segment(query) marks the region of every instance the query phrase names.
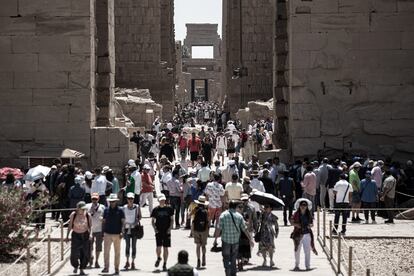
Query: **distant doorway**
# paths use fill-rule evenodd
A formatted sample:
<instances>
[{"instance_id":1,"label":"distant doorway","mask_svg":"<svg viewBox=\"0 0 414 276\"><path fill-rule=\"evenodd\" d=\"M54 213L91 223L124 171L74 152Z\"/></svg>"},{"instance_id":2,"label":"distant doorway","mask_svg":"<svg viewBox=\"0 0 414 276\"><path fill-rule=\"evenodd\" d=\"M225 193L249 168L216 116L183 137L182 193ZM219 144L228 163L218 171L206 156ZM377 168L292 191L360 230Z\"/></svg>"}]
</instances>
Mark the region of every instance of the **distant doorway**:
<instances>
[{"instance_id":1,"label":"distant doorway","mask_svg":"<svg viewBox=\"0 0 414 276\"><path fill-rule=\"evenodd\" d=\"M191 96L191 100L192 102L203 101L208 101L208 80L206 79L192 79L191 82L191 89L192 93Z\"/></svg>"}]
</instances>

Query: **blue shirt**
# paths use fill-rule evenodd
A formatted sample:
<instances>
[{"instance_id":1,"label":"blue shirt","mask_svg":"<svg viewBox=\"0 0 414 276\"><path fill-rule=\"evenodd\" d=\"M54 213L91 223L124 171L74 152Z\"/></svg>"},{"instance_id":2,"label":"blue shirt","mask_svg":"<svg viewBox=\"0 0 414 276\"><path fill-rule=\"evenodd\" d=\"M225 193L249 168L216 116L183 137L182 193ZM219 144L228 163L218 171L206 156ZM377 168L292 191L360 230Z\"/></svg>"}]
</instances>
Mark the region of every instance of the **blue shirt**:
<instances>
[{"instance_id":1,"label":"blue shirt","mask_svg":"<svg viewBox=\"0 0 414 276\"><path fill-rule=\"evenodd\" d=\"M368 179L364 179L360 182L361 196L361 201L366 202L371 202L369 203L375 202L377 201L378 189L378 188L375 181L373 180Z\"/></svg>"},{"instance_id":2,"label":"blue shirt","mask_svg":"<svg viewBox=\"0 0 414 276\"><path fill-rule=\"evenodd\" d=\"M103 215L103 219L105 220L103 232L109 234L120 234L122 231L122 221L125 217L125 215L122 209L117 206L117 207L113 208L109 207L105 208Z\"/></svg>"}]
</instances>

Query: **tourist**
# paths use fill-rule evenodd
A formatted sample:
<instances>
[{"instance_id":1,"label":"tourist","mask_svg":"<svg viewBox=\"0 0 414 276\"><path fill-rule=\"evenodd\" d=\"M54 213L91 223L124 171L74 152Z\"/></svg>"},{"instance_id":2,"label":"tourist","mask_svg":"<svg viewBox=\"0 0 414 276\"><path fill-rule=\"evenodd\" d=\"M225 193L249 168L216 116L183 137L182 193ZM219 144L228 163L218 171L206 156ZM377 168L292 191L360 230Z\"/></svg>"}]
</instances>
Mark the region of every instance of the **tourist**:
<instances>
[{"instance_id":1,"label":"tourist","mask_svg":"<svg viewBox=\"0 0 414 276\"><path fill-rule=\"evenodd\" d=\"M168 249L171 245L171 228L173 227L174 221L173 214L174 216L174 211L171 207L166 205L166 198L164 194L161 194L158 198L159 206L155 207L151 215L152 221L152 225L154 229L156 242L156 249L157 259L155 263L155 267L158 267L162 259L161 256L161 251L163 248L163 261L164 259L163 267L163 271L167 271Z\"/></svg>"},{"instance_id":2,"label":"tourist","mask_svg":"<svg viewBox=\"0 0 414 276\"><path fill-rule=\"evenodd\" d=\"M84 201L85 197L85 190L81 185L84 180L85 179L81 176L76 176L75 179L75 185L72 186L69 191L69 199L70 203L69 207L71 208L75 208L76 207L78 202L83 201Z\"/></svg>"},{"instance_id":3,"label":"tourist","mask_svg":"<svg viewBox=\"0 0 414 276\"><path fill-rule=\"evenodd\" d=\"M197 177L199 179L202 181L202 185L205 187L210 180L210 174L211 170L210 169L207 165L208 165L207 162L203 161L201 163L201 168L198 170Z\"/></svg>"},{"instance_id":4,"label":"tourist","mask_svg":"<svg viewBox=\"0 0 414 276\"><path fill-rule=\"evenodd\" d=\"M167 275L170 276L179 276L184 275L193 276L197 276L199 275L197 270L188 264L188 260L189 256L187 251L183 250L181 250L178 254L178 263L176 264L172 267L168 269L168 271Z\"/></svg>"},{"instance_id":5,"label":"tourist","mask_svg":"<svg viewBox=\"0 0 414 276\"><path fill-rule=\"evenodd\" d=\"M192 166L193 167L194 167L194 163L197 159L200 153L201 149L201 142L199 138L197 137L195 132L192 132L192 136L190 140L188 142L188 147L190 154L190 158Z\"/></svg>"},{"instance_id":6,"label":"tourist","mask_svg":"<svg viewBox=\"0 0 414 276\"><path fill-rule=\"evenodd\" d=\"M265 189L263 183L258 179L259 175L258 171L254 170L250 175L252 179L251 178L250 186L253 192L254 191L265 192ZM259 203L255 202L256 201L251 201L251 203L254 207L256 212L259 213L260 212L260 207ZM258 215L259 218L259 214L258 213Z\"/></svg>"},{"instance_id":7,"label":"tourist","mask_svg":"<svg viewBox=\"0 0 414 276\"><path fill-rule=\"evenodd\" d=\"M378 160L374 166L371 171L372 177L372 178L375 182L379 191L382 187L383 173L382 168L383 170L384 163L382 160Z\"/></svg>"},{"instance_id":8,"label":"tourist","mask_svg":"<svg viewBox=\"0 0 414 276\"><path fill-rule=\"evenodd\" d=\"M368 170L365 173L365 179L362 180L360 184L361 184L361 192L360 190L361 196L362 208L366 210L364 210L365 223L368 224L369 222L369 211L371 214L371 219L373 224L377 223L376 222L375 219L375 215L376 211L375 208L377 208L378 196L378 189L377 185L375 181L371 179L371 172L372 171Z\"/></svg>"},{"instance_id":9,"label":"tourist","mask_svg":"<svg viewBox=\"0 0 414 276\"><path fill-rule=\"evenodd\" d=\"M209 221L211 222L215 221L215 231L217 231L218 224L219 222L219 218L221 214L224 200L225 191L222 184L219 182L221 179L220 175L215 173L213 176L214 181L208 183L204 192L206 197L209 202L208 209L208 213ZM217 238L215 238L213 245L217 245Z\"/></svg>"},{"instance_id":10,"label":"tourist","mask_svg":"<svg viewBox=\"0 0 414 276\"><path fill-rule=\"evenodd\" d=\"M194 241L196 245L197 264L197 268L204 267L206 266L206 247L209 229L209 212L207 211L207 207L209 204L205 196L200 196L195 202L198 206L193 210L194 218L192 224L192 230ZM203 252L201 257L200 250Z\"/></svg>"},{"instance_id":11,"label":"tourist","mask_svg":"<svg viewBox=\"0 0 414 276\"><path fill-rule=\"evenodd\" d=\"M163 145L160 148L159 156L161 156L165 155L171 163L172 162L175 160L175 152L171 139L167 138L164 141Z\"/></svg>"},{"instance_id":12,"label":"tourist","mask_svg":"<svg viewBox=\"0 0 414 276\"><path fill-rule=\"evenodd\" d=\"M349 214L350 201L352 203L353 186L346 180L346 176L343 172L340 176L340 180L336 183L333 189L333 192L335 196L335 208L334 227L333 232L335 235L339 231L338 226L340 216L342 216L342 227L341 232L344 236L346 232L346 225Z\"/></svg>"},{"instance_id":13,"label":"tourist","mask_svg":"<svg viewBox=\"0 0 414 276\"><path fill-rule=\"evenodd\" d=\"M225 194L226 202L229 202L235 200L240 200L241 196L241 195L243 192L243 188L242 184L238 182L238 174L236 173L235 172L232 176L231 181L225 185Z\"/></svg>"},{"instance_id":14,"label":"tourist","mask_svg":"<svg viewBox=\"0 0 414 276\"><path fill-rule=\"evenodd\" d=\"M227 150L226 148L227 156L230 158L228 159L232 159L235 155L236 149L236 143L232 136L230 135L227 139Z\"/></svg>"},{"instance_id":15,"label":"tourist","mask_svg":"<svg viewBox=\"0 0 414 276\"><path fill-rule=\"evenodd\" d=\"M300 253L302 246L304 251L305 257L305 266L307 271L311 270L310 261L310 252L313 245L313 237L311 228L313 227L313 218L311 213L312 203L309 199L301 198L296 201L295 206L296 210L291 219L291 223L294 227L293 233L290 235L294 242L295 260L295 264L294 271L300 271Z\"/></svg>"},{"instance_id":16,"label":"tourist","mask_svg":"<svg viewBox=\"0 0 414 276\"><path fill-rule=\"evenodd\" d=\"M384 176L385 178L383 184L383 191L382 191L380 200L384 202L385 208L389 210L387 210L387 214L388 220L385 221L385 223L389 223L391 224L395 222L393 221L394 215L394 211L389 209L394 208L395 191L396 187L396 180L389 170L384 171Z\"/></svg>"},{"instance_id":17,"label":"tourist","mask_svg":"<svg viewBox=\"0 0 414 276\"><path fill-rule=\"evenodd\" d=\"M140 206L134 203L135 193L127 193L127 205L123 206L123 210L125 218L124 223L124 232L123 236L125 240L126 244L125 253L126 258L126 262L124 267L127 271L130 267L133 271L136 267L135 268L136 249L136 245L138 237L138 228L142 217L141 213ZM131 246L132 248L131 263L129 263L130 251ZM144 200L140 202L145 202Z\"/></svg>"},{"instance_id":18,"label":"tourist","mask_svg":"<svg viewBox=\"0 0 414 276\"><path fill-rule=\"evenodd\" d=\"M201 148L201 152L204 159L204 160L208 166L209 167L211 167L212 163L213 153L213 142L209 134L207 134L205 138L203 140Z\"/></svg>"},{"instance_id":19,"label":"tourist","mask_svg":"<svg viewBox=\"0 0 414 276\"><path fill-rule=\"evenodd\" d=\"M90 250L90 254L89 267L92 267L93 263L93 260L95 260L94 267L96 268L100 268L99 261L99 257L102 250L103 239L102 222L105 206L99 203L99 197L100 197L98 193L93 193L91 196L92 203L86 205L88 212L91 218L91 233ZM93 249L95 245L95 259L93 253Z\"/></svg>"},{"instance_id":20,"label":"tourist","mask_svg":"<svg viewBox=\"0 0 414 276\"><path fill-rule=\"evenodd\" d=\"M313 171L313 167L309 164L306 168L306 173L301 184L303 191L302 197L309 199L312 203L314 207L315 205L315 199L317 183L317 179L316 175Z\"/></svg>"},{"instance_id":21,"label":"tourist","mask_svg":"<svg viewBox=\"0 0 414 276\"><path fill-rule=\"evenodd\" d=\"M227 165L220 169L221 171L223 183L227 183L231 181L232 181L232 176L235 174L237 174L238 178L239 173L234 160L229 160L227 163Z\"/></svg>"},{"instance_id":22,"label":"tourist","mask_svg":"<svg viewBox=\"0 0 414 276\"><path fill-rule=\"evenodd\" d=\"M277 216L272 213L272 207L268 205L265 205L262 215L259 231L260 235L259 248L259 253L263 258L263 262L262 267L267 265L266 259L268 255L270 260L269 267L273 267L275 264L273 260L273 256L275 248L274 239L278 237L279 229L277 220L278 220Z\"/></svg>"},{"instance_id":23,"label":"tourist","mask_svg":"<svg viewBox=\"0 0 414 276\"><path fill-rule=\"evenodd\" d=\"M167 183L167 184L169 195L169 203L173 209L175 214L175 229L179 229L180 227L180 210L181 206L182 188L181 184L179 180L179 176L177 171L172 172L172 177Z\"/></svg>"},{"instance_id":24,"label":"tourist","mask_svg":"<svg viewBox=\"0 0 414 276\"><path fill-rule=\"evenodd\" d=\"M362 220L359 216L361 204L360 191L360 180L358 172L361 167L361 165L359 162L355 162L350 168L349 177L349 181L352 186L352 191L353 189L352 196L352 222L354 222L358 223Z\"/></svg>"},{"instance_id":25,"label":"tourist","mask_svg":"<svg viewBox=\"0 0 414 276\"><path fill-rule=\"evenodd\" d=\"M251 235L254 235L258 230L258 222L256 213L254 208L249 201L249 196L245 193L241 195L242 206L238 210L243 217L246 224L246 228ZM243 265L248 263L248 262L251 257L251 245L249 240L247 236L243 234L241 234L239 242L238 259L239 260L238 267L239 271L243 271Z\"/></svg>"},{"instance_id":26,"label":"tourist","mask_svg":"<svg viewBox=\"0 0 414 276\"><path fill-rule=\"evenodd\" d=\"M130 175L129 180L126 187L125 193L134 193L135 195L134 203L137 204L141 203L140 202L140 196L142 188L142 180L139 168L135 163L134 163L130 165L130 170L132 171Z\"/></svg>"},{"instance_id":27,"label":"tourist","mask_svg":"<svg viewBox=\"0 0 414 276\"><path fill-rule=\"evenodd\" d=\"M70 220L68 225L68 229L66 239L67 241L71 232L71 249L70 260L71 264L74 268L73 273L77 274L78 268L81 275L86 275L84 270L87 266L89 259L89 236L91 231L91 227L92 223L89 214L86 212L87 208L85 201L79 201L76 206L76 210L70 214Z\"/></svg>"},{"instance_id":28,"label":"tourist","mask_svg":"<svg viewBox=\"0 0 414 276\"><path fill-rule=\"evenodd\" d=\"M285 164L281 162L279 157L274 157L272 161L272 165L270 170L270 174L272 181L276 184L278 184L283 174L283 172L287 170L287 168Z\"/></svg>"},{"instance_id":29,"label":"tourist","mask_svg":"<svg viewBox=\"0 0 414 276\"><path fill-rule=\"evenodd\" d=\"M191 183L189 181L188 183L189 175L187 174L183 174L185 175L180 176L180 182L182 186L182 190L181 205L180 209L181 213L181 227L183 227L186 229L191 229L191 225L190 224L191 220L190 218L191 216L189 212L189 207L192 201L191 187Z\"/></svg>"},{"instance_id":30,"label":"tourist","mask_svg":"<svg viewBox=\"0 0 414 276\"><path fill-rule=\"evenodd\" d=\"M140 203L144 206L147 202L148 199L149 212L151 215L153 208L153 198L154 186L152 177L150 175L151 168L150 165L146 164L143 167L143 171L141 175L142 188L140 198Z\"/></svg>"},{"instance_id":31,"label":"tourist","mask_svg":"<svg viewBox=\"0 0 414 276\"><path fill-rule=\"evenodd\" d=\"M104 174L102 174L102 169L100 168L96 168L95 171L95 178L93 182L92 180L91 193L98 193L100 197L99 199L99 203L105 205L106 207L107 203L106 198L106 194L107 180Z\"/></svg>"},{"instance_id":32,"label":"tourist","mask_svg":"<svg viewBox=\"0 0 414 276\"><path fill-rule=\"evenodd\" d=\"M178 142L178 147L180 154L181 160L186 160L187 156L187 149L188 145L187 132L183 131L182 135L180 135Z\"/></svg>"},{"instance_id":33,"label":"tourist","mask_svg":"<svg viewBox=\"0 0 414 276\"><path fill-rule=\"evenodd\" d=\"M280 179L278 187L278 192L279 198L281 198L285 204L283 208L283 216L284 226L287 226L288 218L290 219L292 215L293 209L293 203L295 202L296 196L295 188L295 184L293 180L289 175L289 171L285 170L284 172L283 170L283 175ZM288 212L288 217L287 214L287 210Z\"/></svg>"},{"instance_id":34,"label":"tourist","mask_svg":"<svg viewBox=\"0 0 414 276\"><path fill-rule=\"evenodd\" d=\"M254 244L250 234L247 230L245 222L241 214L235 211L240 203L239 201L232 200L229 204L229 209L223 212L220 217L219 229L221 233L222 247L222 251L223 263L225 271L225 276L233 276L237 274L236 262L238 255L239 241L242 230L249 240L252 248ZM217 237L219 234L217 232Z\"/></svg>"},{"instance_id":35,"label":"tourist","mask_svg":"<svg viewBox=\"0 0 414 276\"><path fill-rule=\"evenodd\" d=\"M110 190L109 188L109 192L112 193L118 194L120 190L119 182L117 178L114 175L112 169L108 169L105 174L105 176L107 180L107 185L112 188ZM107 188L107 192L108 194L108 186Z\"/></svg>"},{"instance_id":36,"label":"tourist","mask_svg":"<svg viewBox=\"0 0 414 276\"><path fill-rule=\"evenodd\" d=\"M266 193L270 193L271 194L276 195L276 186L270 177L270 173L268 169L263 169L262 174L262 175L258 180L262 182L264 186L265 190Z\"/></svg>"},{"instance_id":37,"label":"tourist","mask_svg":"<svg viewBox=\"0 0 414 276\"><path fill-rule=\"evenodd\" d=\"M334 187L339 180L340 180L340 176L343 172L342 171L339 167L339 163L340 163L339 159L336 159L333 163L333 165L328 167L328 176L327 183L329 202L329 208L330 212L333 212L334 205L335 199Z\"/></svg>"},{"instance_id":38,"label":"tourist","mask_svg":"<svg viewBox=\"0 0 414 276\"><path fill-rule=\"evenodd\" d=\"M110 254L112 243L114 247L114 259L115 275L119 275L120 255L120 247L122 234L122 230L125 220L125 215L122 209L118 205L118 198L116 194L110 194L107 200L109 202L109 206L104 210L102 225L103 230L104 234L104 268L101 273L109 273L109 268Z\"/></svg>"},{"instance_id":39,"label":"tourist","mask_svg":"<svg viewBox=\"0 0 414 276\"><path fill-rule=\"evenodd\" d=\"M84 200L87 204L92 202L91 199L91 190L93 178L93 174L89 171L86 171L84 176L84 180L82 183L82 187L84 188L85 192L85 200Z\"/></svg>"},{"instance_id":40,"label":"tourist","mask_svg":"<svg viewBox=\"0 0 414 276\"><path fill-rule=\"evenodd\" d=\"M329 162L328 158L323 158L322 163L319 168L318 178L319 198L320 207L325 209L326 203L325 205L326 200L327 190L327 183L329 171Z\"/></svg>"}]
</instances>

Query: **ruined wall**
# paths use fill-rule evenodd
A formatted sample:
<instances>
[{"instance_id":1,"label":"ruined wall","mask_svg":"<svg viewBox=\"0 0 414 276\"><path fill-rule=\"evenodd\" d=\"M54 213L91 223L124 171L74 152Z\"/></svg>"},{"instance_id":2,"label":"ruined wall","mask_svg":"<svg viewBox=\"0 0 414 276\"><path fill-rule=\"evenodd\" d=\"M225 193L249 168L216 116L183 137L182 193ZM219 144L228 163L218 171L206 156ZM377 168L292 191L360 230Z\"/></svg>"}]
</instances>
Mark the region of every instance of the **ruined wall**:
<instances>
[{"instance_id":1,"label":"ruined wall","mask_svg":"<svg viewBox=\"0 0 414 276\"><path fill-rule=\"evenodd\" d=\"M412 109L414 100L414 1L400 0L318 0L308 1L294 0L291 4L291 13L292 41L291 45L292 89L290 95L290 117L293 152L295 156L314 155L319 149L330 148L348 151L366 152L374 156L390 156L402 158L414 154L414 113Z\"/></svg>"},{"instance_id":2,"label":"ruined wall","mask_svg":"<svg viewBox=\"0 0 414 276\"><path fill-rule=\"evenodd\" d=\"M225 40L226 54L225 63L226 89L227 97L231 104L227 107L231 113L235 113L240 108L246 107L248 101L260 99L265 100L272 98L272 73L273 41L272 37L273 27L273 0L223 0L223 40ZM242 66L246 67L248 71L248 76L237 79L232 79L233 70ZM242 30L240 34L240 25ZM240 21L240 13L242 18Z\"/></svg>"},{"instance_id":3,"label":"ruined wall","mask_svg":"<svg viewBox=\"0 0 414 276\"><path fill-rule=\"evenodd\" d=\"M173 54L168 51L168 44L172 43L169 49L175 50L175 44L171 37L173 33L173 26L169 20L160 15L173 17L173 1L162 1L163 4L161 9L161 0L120 0L115 2L115 33L116 41L115 45L116 57L116 86L126 88L136 88L149 89L153 99L164 106L164 117L168 118L173 115L174 105L174 84L175 86Z\"/></svg>"},{"instance_id":4,"label":"ruined wall","mask_svg":"<svg viewBox=\"0 0 414 276\"><path fill-rule=\"evenodd\" d=\"M24 160L18 160L19 156L26 155L33 150L39 150L51 147L63 148L67 147L76 149L90 156L90 128L95 125L95 100L92 91L94 84L94 41L90 38L94 36L94 1L76 0L69 1L59 0L10 0L1 2L0 15L0 94L2 99L0 103L0 123L2 130L0 136L0 164L5 165L17 165Z\"/></svg>"}]
</instances>

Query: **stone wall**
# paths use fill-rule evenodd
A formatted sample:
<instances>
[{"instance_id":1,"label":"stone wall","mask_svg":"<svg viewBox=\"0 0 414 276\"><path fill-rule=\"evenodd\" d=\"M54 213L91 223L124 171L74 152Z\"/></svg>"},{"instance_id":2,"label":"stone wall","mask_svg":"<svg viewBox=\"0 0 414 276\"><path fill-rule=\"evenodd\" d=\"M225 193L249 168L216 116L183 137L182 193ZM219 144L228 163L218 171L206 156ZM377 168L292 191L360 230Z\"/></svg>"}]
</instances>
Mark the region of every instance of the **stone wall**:
<instances>
[{"instance_id":1,"label":"stone wall","mask_svg":"<svg viewBox=\"0 0 414 276\"><path fill-rule=\"evenodd\" d=\"M161 0L120 0L115 2L115 31L116 43L115 47L116 55L116 87L149 89L152 97L157 102L163 105L164 109L164 117L168 118L172 117L174 110L174 95L175 83L174 70L175 64L174 60L175 44L171 37L173 33L174 27L168 18L161 18L161 15L173 17L173 1L163 1L161 7ZM171 44L169 49L167 44Z\"/></svg>"},{"instance_id":2,"label":"stone wall","mask_svg":"<svg viewBox=\"0 0 414 276\"><path fill-rule=\"evenodd\" d=\"M291 61L290 65L292 70L290 101L291 142L294 156L314 155L320 149L333 149L366 153L372 156L406 158L414 153L414 113L412 109L414 102L414 1L400 0L316 0L310 1L294 0L291 4L291 14L290 23L292 28Z\"/></svg>"},{"instance_id":3,"label":"stone wall","mask_svg":"<svg viewBox=\"0 0 414 276\"><path fill-rule=\"evenodd\" d=\"M226 107L230 112L235 113L240 108L246 107L247 102L255 100L267 100L272 98L272 73L273 41L272 37L273 27L273 0L241 0L237 1L223 0L223 38L226 47L225 70L227 100L232 103ZM248 76L237 79L232 79L233 70L239 67L246 67L248 71ZM243 17L240 21L240 13ZM242 31L240 34L240 25Z\"/></svg>"},{"instance_id":4,"label":"stone wall","mask_svg":"<svg viewBox=\"0 0 414 276\"><path fill-rule=\"evenodd\" d=\"M92 91L94 84L94 66L95 62L94 43L90 37L94 37L94 1L76 0L69 1L59 0L10 0L1 2L0 15L0 94L2 98L0 105L0 123L2 130L0 137L0 165L19 165L19 157L31 151L50 147L73 148L90 156L90 128L95 125L95 100Z\"/></svg>"}]
</instances>

